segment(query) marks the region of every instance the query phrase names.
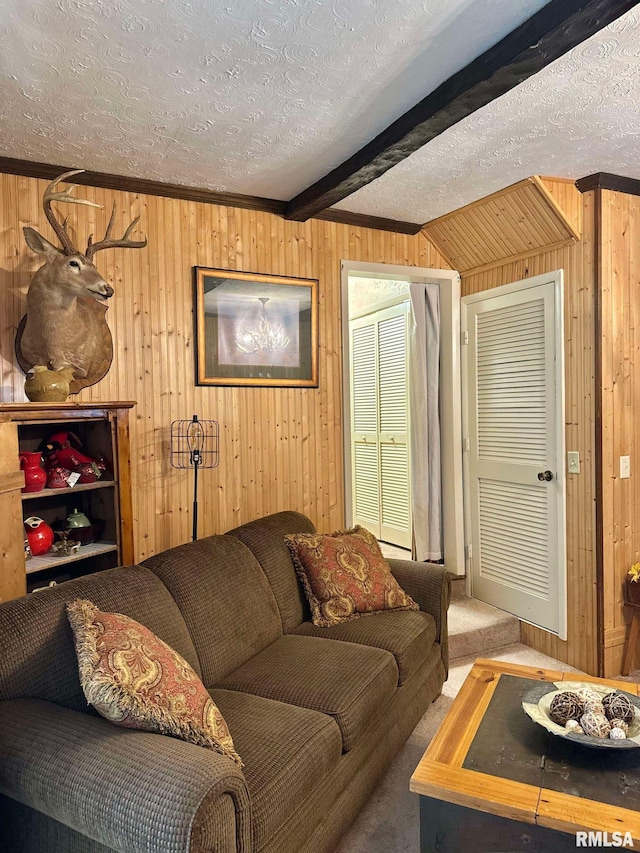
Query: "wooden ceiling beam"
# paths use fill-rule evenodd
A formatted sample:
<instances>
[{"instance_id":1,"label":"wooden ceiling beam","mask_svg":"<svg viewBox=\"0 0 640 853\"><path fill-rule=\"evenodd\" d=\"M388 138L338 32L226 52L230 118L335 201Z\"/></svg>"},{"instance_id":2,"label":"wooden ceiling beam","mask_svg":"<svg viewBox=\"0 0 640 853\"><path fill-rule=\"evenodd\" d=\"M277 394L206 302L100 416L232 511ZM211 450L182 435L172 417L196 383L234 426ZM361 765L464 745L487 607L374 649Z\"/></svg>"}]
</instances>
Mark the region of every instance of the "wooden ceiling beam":
<instances>
[{"instance_id":1,"label":"wooden ceiling beam","mask_svg":"<svg viewBox=\"0 0 640 853\"><path fill-rule=\"evenodd\" d=\"M346 161L292 199L286 206L285 218L303 221L334 205L377 178L458 122L513 88L621 16L636 5L636 0L552 0L548 4L500 41L442 84Z\"/></svg>"}]
</instances>

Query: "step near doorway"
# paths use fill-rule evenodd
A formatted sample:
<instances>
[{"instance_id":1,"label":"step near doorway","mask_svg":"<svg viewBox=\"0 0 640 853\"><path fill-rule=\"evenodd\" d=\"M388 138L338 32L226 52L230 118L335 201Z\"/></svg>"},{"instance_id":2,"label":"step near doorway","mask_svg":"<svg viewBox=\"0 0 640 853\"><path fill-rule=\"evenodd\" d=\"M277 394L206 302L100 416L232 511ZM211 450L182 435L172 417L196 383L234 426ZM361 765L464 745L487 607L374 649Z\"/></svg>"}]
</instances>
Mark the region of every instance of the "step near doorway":
<instances>
[{"instance_id":1,"label":"step near doorway","mask_svg":"<svg viewBox=\"0 0 640 853\"><path fill-rule=\"evenodd\" d=\"M479 656L485 652L511 645L520 643L520 621L512 615L492 606L466 596L466 579L462 577L452 580L452 597L448 615L449 641L449 651L450 661L469 656ZM385 558L406 559L412 558L409 551L380 541L380 547Z\"/></svg>"}]
</instances>

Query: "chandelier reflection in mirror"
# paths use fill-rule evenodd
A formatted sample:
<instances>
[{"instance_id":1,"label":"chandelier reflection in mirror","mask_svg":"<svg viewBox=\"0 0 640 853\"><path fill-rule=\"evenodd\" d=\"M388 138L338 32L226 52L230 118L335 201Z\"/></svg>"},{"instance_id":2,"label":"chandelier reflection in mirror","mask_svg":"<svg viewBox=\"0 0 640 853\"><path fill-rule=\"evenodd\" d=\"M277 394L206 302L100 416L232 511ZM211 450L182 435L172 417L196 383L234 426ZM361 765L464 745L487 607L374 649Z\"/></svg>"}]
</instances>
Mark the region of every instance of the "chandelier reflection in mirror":
<instances>
[{"instance_id":1,"label":"chandelier reflection in mirror","mask_svg":"<svg viewBox=\"0 0 640 853\"><path fill-rule=\"evenodd\" d=\"M263 351L281 351L286 349L291 342L291 337L286 335L281 324L272 324L269 320L266 313L266 305L270 300L266 297L258 297L262 307L262 315L256 328L242 328L235 338L235 345L239 351L248 354Z\"/></svg>"}]
</instances>

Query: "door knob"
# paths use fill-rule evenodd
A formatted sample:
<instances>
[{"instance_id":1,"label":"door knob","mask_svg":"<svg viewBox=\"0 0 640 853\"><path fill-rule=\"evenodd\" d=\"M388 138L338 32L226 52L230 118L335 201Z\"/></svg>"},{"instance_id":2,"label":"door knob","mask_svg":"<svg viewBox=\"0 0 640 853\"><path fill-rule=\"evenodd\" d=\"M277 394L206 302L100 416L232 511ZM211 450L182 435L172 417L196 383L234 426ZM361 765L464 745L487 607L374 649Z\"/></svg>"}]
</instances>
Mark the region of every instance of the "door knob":
<instances>
[{"instance_id":1,"label":"door knob","mask_svg":"<svg viewBox=\"0 0 640 853\"><path fill-rule=\"evenodd\" d=\"M553 478L553 473L549 470L538 472L537 476L540 481L545 481L550 482Z\"/></svg>"}]
</instances>

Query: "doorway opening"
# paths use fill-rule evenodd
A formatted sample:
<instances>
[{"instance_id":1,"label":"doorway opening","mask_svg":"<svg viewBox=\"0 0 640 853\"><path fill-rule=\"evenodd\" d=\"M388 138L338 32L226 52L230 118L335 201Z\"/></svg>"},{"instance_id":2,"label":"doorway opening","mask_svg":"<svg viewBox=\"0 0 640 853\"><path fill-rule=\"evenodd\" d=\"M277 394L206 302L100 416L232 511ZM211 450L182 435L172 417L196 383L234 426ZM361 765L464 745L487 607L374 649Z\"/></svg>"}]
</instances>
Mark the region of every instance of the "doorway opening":
<instances>
[{"instance_id":1,"label":"doorway opening","mask_svg":"<svg viewBox=\"0 0 640 853\"><path fill-rule=\"evenodd\" d=\"M425 524L425 518L416 517L416 501L411 499L411 459L412 421L407 388L413 377L407 355L413 331L409 302L411 285L430 284L439 286L440 324L439 357L441 378L439 399L441 483L441 536L445 567L454 574L463 575L465 570L462 492L462 452L459 344L460 278L454 271L343 261L342 266L343 398L345 498L346 519L349 526L360 523L390 547L410 548L416 554L416 526Z\"/></svg>"}]
</instances>

